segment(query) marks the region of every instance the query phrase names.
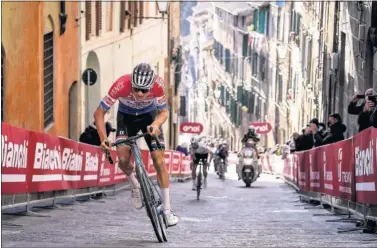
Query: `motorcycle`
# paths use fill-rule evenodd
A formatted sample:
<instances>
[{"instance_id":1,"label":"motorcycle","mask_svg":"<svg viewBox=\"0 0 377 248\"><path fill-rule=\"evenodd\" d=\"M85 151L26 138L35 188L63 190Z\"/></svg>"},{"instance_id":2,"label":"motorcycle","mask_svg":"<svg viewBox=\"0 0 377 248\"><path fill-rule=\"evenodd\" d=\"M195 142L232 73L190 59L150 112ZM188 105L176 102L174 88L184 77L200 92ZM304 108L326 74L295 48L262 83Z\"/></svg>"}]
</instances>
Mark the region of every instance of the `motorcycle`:
<instances>
[{"instance_id":1,"label":"motorcycle","mask_svg":"<svg viewBox=\"0 0 377 248\"><path fill-rule=\"evenodd\" d=\"M237 172L239 180L243 180L246 186L246 187L250 187L251 184L257 180L261 173L262 172L260 164L258 162L258 158L256 153L254 149L252 148L246 147L241 150L241 151L238 156L239 157L239 161L237 165Z\"/></svg>"}]
</instances>

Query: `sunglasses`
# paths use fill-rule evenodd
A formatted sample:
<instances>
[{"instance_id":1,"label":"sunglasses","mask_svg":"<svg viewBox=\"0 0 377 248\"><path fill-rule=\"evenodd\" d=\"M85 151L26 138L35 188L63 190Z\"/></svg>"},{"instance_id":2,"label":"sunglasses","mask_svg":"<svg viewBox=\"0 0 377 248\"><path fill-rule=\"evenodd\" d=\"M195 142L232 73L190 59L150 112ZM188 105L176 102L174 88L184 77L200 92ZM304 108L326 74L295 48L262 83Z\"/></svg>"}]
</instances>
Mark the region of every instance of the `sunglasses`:
<instances>
[{"instance_id":1,"label":"sunglasses","mask_svg":"<svg viewBox=\"0 0 377 248\"><path fill-rule=\"evenodd\" d=\"M144 89L134 88L132 89L136 92L140 92L144 93L144 94L149 92L151 90L147 89Z\"/></svg>"}]
</instances>

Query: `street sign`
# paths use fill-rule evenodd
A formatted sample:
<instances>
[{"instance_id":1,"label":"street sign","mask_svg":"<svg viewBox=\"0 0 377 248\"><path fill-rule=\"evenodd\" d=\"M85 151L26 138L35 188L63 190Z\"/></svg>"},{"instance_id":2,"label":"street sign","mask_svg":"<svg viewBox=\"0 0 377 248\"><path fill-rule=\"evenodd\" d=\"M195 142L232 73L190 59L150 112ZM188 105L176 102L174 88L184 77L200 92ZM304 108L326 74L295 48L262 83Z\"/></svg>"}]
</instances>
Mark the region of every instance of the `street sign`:
<instances>
[{"instance_id":1,"label":"street sign","mask_svg":"<svg viewBox=\"0 0 377 248\"><path fill-rule=\"evenodd\" d=\"M253 127L254 127L257 134L265 134L269 133L272 129L272 127L270 123L268 122L254 122L250 125Z\"/></svg>"},{"instance_id":2,"label":"street sign","mask_svg":"<svg viewBox=\"0 0 377 248\"><path fill-rule=\"evenodd\" d=\"M89 68L85 70L82 75L82 80L85 84L90 86L95 84L97 81L97 74L94 69Z\"/></svg>"},{"instance_id":3,"label":"street sign","mask_svg":"<svg viewBox=\"0 0 377 248\"><path fill-rule=\"evenodd\" d=\"M183 133L200 134L203 130L203 125L199 123L195 123L185 122L180 124L180 132Z\"/></svg>"}]
</instances>

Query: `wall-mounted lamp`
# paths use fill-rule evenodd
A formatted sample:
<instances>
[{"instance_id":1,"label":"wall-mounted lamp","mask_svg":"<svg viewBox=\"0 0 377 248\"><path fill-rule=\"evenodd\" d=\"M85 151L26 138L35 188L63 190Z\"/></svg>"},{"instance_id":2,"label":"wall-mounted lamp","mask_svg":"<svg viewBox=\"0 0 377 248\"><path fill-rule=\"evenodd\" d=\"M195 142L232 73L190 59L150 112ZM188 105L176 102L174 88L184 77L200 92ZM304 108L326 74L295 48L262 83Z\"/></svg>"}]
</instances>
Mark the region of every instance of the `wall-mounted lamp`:
<instances>
[{"instance_id":1,"label":"wall-mounted lamp","mask_svg":"<svg viewBox=\"0 0 377 248\"><path fill-rule=\"evenodd\" d=\"M167 19L164 16L165 14L168 15L169 5L169 1L157 1L157 5L159 13L162 14L162 17L156 17L138 16L133 16L131 12L129 10L125 10L125 15L133 18L142 19Z\"/></svg>"}]
</instances>

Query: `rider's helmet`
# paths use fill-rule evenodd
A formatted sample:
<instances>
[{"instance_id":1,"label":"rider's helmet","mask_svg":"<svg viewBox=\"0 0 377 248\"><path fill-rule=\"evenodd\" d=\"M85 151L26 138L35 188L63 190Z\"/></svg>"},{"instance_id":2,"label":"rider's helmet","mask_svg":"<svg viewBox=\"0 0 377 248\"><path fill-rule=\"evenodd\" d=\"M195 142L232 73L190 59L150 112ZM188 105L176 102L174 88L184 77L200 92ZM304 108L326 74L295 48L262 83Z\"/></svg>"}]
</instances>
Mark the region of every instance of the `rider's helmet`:
<instances>
[{"instance_id":1,"label":"rider's helmet","mask_svg":"<svg viewBox=\"0 0 377 248\"><path fill-rule=\"evenodd\" d=\"M190 140L192 148L197 149L199 145L199 141L198 141L197 137L191 137L191 140Z\"/></svg>"},{"instance_id":2,"label":"rider's helmet","mask_svg":"<svg viewBox=\"0 0 377 248\"><path fill-rule=\"evenodd\" d=\"M132 72L131 77L132 87L140 89L150 90L153 84L155 76L155 72L151 64L145 63L141 63L137 65L136 65Z\"/></svg>"},{"instance_id":3,"label":"rider's helmet","mask_svg":"<svg viewBox=\"0 0 377 248\"><path fill-rule=\"evenodd\" d=\"M255 134L255 128L252 126L251 125L248 129L248 132L254 134Z\"/></svg>"}]
</instances>

